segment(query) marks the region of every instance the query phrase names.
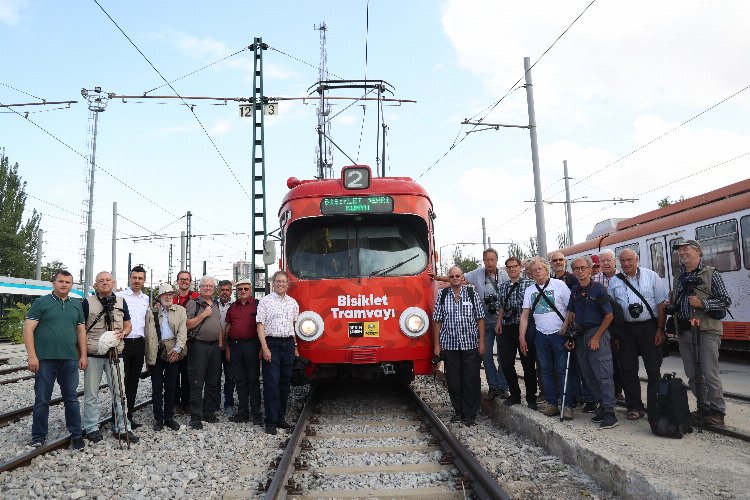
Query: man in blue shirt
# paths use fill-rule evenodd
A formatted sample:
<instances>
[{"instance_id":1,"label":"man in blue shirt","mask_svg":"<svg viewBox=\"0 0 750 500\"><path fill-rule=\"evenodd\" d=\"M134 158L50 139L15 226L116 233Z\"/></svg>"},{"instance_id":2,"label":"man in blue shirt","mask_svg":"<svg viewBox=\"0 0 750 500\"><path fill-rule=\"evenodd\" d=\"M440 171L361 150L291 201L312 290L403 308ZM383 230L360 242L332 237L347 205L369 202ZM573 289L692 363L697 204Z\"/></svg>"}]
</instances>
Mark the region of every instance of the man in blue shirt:
<instances>
[{"instance_id":1,"label":"man in blue shirt","mask_svg":"<svg viewBox=\"0 0 750 500\"><path fill-rule=\"evenodd\" d=\"M596 414L591 420L604 429L618 426L618 421L614 412L615 403L613 378L612 355L608 328L613 319L613 314L607 291L602 284L591 281L593 263L590 257L580 257L573 260L572 268L579 283L573 287L567 309L567 316L562 330L567 331L572 325L576 325L576 354L581 375L601 403Z\"/></svg>"},{"instance_id":2,"label":"man in blue shirt","mask_svg":"<svg viewBox=\"0 0 750 500\"><path fill-rule=\"evenodd\" d=\"M463 271L455 265L448 272L450 287L441 291L438 296L433 315L434 354L437 358L444 354L446 375L450 399L455 413L450 422L463 421L466 426L473 426L479 409L481 393L480 362L485 349L484 338L484 311L477 293L468 286L462 285Z\"/></svg>"},{"instance_id":3,"label":"man in blue shirt","mask_svg":"<svg viewBox=\"0 0 750 500\"><path fill-rule=\"evenodd\" d=\"M638 256L632 249L623 249L619 256L622 272L617 274L610 280L608 292L623 307L625 323L625 333L621 336L619 353L622 370L622 383L625 394L628 420L638 420L644 416L644 411L638 374L639 366L638 356L642 357L648 378L647 395L648 409L655 408L656 400L656 387L661 377L660 370L662 359L662 345L665 341L664 326L666 322L664 308L667 297L667 291L660 277L654 271L638 266L639 260Z\"/></svg>"}]
</instances>

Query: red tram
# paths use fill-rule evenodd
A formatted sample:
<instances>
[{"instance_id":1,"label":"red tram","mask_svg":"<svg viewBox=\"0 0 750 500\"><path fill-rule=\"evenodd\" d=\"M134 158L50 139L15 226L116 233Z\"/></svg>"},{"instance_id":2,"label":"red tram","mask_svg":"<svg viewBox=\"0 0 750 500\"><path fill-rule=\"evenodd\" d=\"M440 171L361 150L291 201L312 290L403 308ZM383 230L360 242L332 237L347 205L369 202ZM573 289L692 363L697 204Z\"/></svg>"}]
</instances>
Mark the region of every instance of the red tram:
<instances>
[{"instance_id":1,"label":"red tram","mask_svg":"<svg viewBox=\"0 0 750 500\"><path fill-rule=\"evenodd\" d=\"M299 302L300 314L296 327L300 355L310 361L306 374L312 379L357 377L370 378L389 375L411 382L415 374L430 374L434 371L431 362L433 348L430 326L436 287L427 274L427 270L434 265L434 215L432 203L425 190L412 179L405 177L373 177L368 165L345 166L339 179L307 180L289 179L287 184L290 189L284 198L279 213L281 228L282 268L290 274L289 294Z\"/></svg>"}]
</instances>

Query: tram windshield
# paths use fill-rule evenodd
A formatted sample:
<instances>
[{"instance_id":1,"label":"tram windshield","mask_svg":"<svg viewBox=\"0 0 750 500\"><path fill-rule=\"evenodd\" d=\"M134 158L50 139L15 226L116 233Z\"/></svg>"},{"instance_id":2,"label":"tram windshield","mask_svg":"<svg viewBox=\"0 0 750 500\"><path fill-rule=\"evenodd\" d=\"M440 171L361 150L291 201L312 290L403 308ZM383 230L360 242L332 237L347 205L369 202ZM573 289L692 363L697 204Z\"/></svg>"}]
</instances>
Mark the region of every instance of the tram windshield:
<instances>
[{"instance_id":1,"label":"tram windshield","mask_svg":"<svg viewBox=\"0 0 750 500\"><path fill-rule=\"evenodd\" d=\"M414 215L398 215L390 214L386 216L347 216L319 217L299 220L292 223L287 233L287 246L291 273L302 279L392 276L405 276L414 275L424 271L428 263L427 227L424 220Z\"/></svg>"}]
</instances>

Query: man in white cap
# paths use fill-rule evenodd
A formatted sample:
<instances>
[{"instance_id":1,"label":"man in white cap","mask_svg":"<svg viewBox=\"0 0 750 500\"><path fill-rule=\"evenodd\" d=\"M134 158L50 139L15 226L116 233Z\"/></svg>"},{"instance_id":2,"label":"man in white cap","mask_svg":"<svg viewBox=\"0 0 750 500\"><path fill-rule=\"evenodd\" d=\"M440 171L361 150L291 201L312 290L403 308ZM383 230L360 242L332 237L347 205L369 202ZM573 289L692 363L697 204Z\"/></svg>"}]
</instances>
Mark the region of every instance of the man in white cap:
<instances>
[{"instance_id":1,"label":"man in white cap","mask_svg":"<svg viewBox=\"0 0 750 500\"><path fill-rule=\"evenodd\" d=\"M174 431L179 430L180 426L174 419L174 409L175 395L179 370L179 361L184 356L187 339L186 314L184 307L173 303L174 291L171 285L164 283L158 287L157 303L146 315L145 331L146 345L145 354L147 366L151 374L153 407L155 422L153 427L155 431L161 431L165 425Z\"/></svg>"}]
</instances>

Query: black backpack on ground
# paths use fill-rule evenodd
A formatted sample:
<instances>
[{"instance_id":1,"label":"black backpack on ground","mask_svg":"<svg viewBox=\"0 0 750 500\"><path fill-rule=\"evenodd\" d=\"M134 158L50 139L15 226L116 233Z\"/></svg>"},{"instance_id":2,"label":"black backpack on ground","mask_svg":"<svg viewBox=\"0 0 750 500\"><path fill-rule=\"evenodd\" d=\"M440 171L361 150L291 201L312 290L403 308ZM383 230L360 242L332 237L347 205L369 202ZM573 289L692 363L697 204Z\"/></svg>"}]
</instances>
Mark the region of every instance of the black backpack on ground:
<instances>
[{"instance_id":1,"label":"black backpack on ground","mask_svg":"<svg viewBox=\"0 0 750 500\"><path fill-rule=\"evenodd\" d=\"M660 436L681 439L685 433L693 432L687 394L688 389L681 379L676 377L674 373L665 373L657 386L657 400L656 407L650 410L653 415L649 414L649 420L653 434Z\"/></svg>"}]
</instances>

